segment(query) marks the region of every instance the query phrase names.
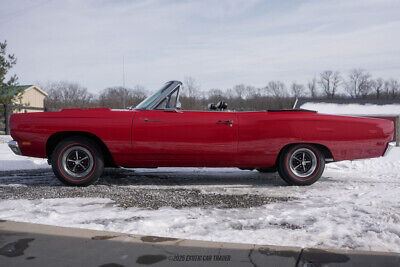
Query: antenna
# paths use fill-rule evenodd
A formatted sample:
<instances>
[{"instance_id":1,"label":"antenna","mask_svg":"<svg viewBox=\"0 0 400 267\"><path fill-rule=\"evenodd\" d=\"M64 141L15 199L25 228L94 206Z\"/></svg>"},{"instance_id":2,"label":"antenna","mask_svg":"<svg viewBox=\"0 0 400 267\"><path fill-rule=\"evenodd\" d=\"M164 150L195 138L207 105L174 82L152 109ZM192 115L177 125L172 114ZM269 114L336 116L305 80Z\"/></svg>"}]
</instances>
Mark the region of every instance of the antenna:
<instances>
[{"instance_id":1,"label":"antenna","mask_svg":"<svg viewBox=\"0 0 400 267\"><path fill-rule=\"evenodd\" d=\"M122 64L123 78L123 86L125 89L125 72L124 59L124 55L122 59Z\"/></svg>"},{"instance_id":2,"label":"antenna","mask_svg":"<svg viewBox=\"0 0 400 267\"><path fill-rule=\"evenodd\" d=\"M123 55L122 62L122 70L123 78L122 76L123 80L123 87L125 90L125 70L124 61L124 57ZM124 95L123 97L123 108L125 108L126 104L126 100Z\"/></svg>"}]
</instances>

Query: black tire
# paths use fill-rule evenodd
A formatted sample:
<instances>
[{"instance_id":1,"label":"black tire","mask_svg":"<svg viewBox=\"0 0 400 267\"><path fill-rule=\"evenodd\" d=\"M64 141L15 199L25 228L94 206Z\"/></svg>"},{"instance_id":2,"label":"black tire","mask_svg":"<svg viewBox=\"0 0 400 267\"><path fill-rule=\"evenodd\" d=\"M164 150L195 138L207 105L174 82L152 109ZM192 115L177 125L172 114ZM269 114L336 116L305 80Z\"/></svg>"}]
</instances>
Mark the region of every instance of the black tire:
<instances>
[{"instance_id":1,"label":"black tire","mask_svg":"<svg viewBox=\"0 0 400 267\"><path fill-rule=\"evenodd\" d=\"M64 184L74 186L87 186L96 182L104 171L104 159L102 151L94 141L84 137L72 137L61 141L54 150L51 157L52 169L58 179Z\"/></svg>"},{"instance_id":2,"label":"black tire","mask_svg":"<svg viewBox=\"0 0 400 267\"><path fill-rule=\"evenodd\" d=\"M263 168L257 168L257 171L261 173L273 173L277 171L276 167L265 167Z\"/></svg>"},{"instance_id":3,"label":"black tire","mask_svg":"<svg viewBox=\"0 0 400 267\"><path fill-rule=\"evenodd\" d=\"M278 170L280 177L286 182L290 185L296 185L301 186L310 185L316 182L321 176L324 170L325 166L325 159L323 154L314 146L306 144L297 144L299 145L294 145L287 148L282 152L279 159Z\"/></svg>"}]
</instances>

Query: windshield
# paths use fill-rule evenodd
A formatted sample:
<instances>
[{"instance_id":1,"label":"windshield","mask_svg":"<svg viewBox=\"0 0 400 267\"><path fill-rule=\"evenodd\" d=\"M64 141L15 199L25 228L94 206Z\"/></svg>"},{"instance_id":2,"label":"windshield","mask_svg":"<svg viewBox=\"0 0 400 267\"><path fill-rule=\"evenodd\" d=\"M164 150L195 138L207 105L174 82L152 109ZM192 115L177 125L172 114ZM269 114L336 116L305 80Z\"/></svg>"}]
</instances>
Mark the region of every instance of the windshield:
<instances>
[{"instance_id":1,"label":"windshield","mask_svg":"<svg viewBox=\"0 0 400 267\"><path fill-rule=\"evenodd\" d=\"M145 109L156 99L172 84L172 82L168 82L158 91L152 95L151 95L145 99L134 108L136 109Z\"/></svg>"}]
</instances>

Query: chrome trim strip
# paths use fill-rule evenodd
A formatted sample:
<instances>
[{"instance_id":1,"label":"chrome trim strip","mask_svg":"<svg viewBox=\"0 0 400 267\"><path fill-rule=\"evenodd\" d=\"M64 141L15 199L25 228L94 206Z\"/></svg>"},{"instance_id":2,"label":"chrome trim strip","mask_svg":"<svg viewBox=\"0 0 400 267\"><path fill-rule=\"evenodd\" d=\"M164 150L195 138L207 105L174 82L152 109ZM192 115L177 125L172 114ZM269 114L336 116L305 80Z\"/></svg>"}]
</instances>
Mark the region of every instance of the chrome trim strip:
<instances>
[{"instance_id":1,"label":"chrome trim strip","mask_svg":"<svg viewBox=\"0 0 400 267\"><path fill-rule=\"evenodd\" d=\"M18 145L18 142L14 140L10 141L8 143L9 148L17 155L22 155L22 154Z\"/></svg>"}]
</instances>

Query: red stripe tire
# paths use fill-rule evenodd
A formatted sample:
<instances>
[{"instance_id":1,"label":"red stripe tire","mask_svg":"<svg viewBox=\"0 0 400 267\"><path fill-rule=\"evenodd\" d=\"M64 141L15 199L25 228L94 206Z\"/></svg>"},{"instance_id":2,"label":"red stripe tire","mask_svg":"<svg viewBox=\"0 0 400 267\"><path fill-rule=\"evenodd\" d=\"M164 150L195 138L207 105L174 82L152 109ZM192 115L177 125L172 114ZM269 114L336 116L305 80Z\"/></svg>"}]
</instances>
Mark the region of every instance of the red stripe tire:
<instances>
[{"instance_id":1,"label":"red stripe tire","mask_svg":"<svg viewBox=\"0 0 400 267\"><path fill-rule=\"evenodd\" d=\"M61 141L54 150L51 157L51 162L54 173L59 180L66 185L79 186L87 186L96 182L102 174L104 167L104 160L102 151L96 143L88 138L84 137L71 137Z\"/></svg>"},{"instance_id":2,"label":"red stripe tire","mask_svg":"<svg viewBox=\"0 0 400 267\"><path fill-rule=\"evenodd\" d=\"M316 182L321 176L324 170L325 166L325 160L324 156L315 146L307 144L297 144L284 149L279 158L278 171L282 179L291 185L297 185L301 186L306 185L310 185Z\"/></svg>"}]
</instances>

